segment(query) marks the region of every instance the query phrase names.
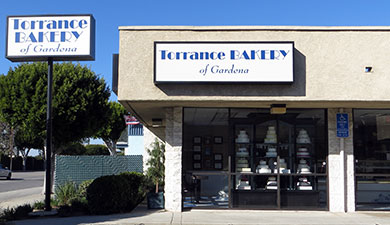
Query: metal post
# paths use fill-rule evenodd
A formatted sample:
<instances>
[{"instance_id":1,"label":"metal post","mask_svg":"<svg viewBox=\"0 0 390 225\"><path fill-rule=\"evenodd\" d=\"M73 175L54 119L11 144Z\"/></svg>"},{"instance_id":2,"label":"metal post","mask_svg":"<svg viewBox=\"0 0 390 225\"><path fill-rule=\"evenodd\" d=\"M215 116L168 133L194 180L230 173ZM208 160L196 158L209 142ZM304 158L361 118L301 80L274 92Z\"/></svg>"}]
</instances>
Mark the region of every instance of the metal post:
<instances>
[{"instance_id":1,"label":"metal post","mask_svg":"<svg viewBox=\"0 0 390 225\"><path fill-rule=\"evenodd\" d=\"M53 71L53 60L50 56L48 59L48 77L47 96L47 108L46 131L47 131L46 138L46 164L45 197L45 211L51 211L50 198L51 200L51 165L52 143L52 93Z\"/></svg>"}]
</instances>

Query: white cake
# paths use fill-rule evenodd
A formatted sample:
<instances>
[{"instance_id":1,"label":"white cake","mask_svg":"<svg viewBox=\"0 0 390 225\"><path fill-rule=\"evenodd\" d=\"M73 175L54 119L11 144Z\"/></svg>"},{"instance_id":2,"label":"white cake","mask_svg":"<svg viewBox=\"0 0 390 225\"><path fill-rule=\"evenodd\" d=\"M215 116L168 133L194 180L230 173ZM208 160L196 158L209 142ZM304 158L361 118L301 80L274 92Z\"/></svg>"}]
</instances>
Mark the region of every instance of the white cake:
<instances>
[{"instance_id":1,"label":"white cake","mask_svg":"<svg viewBox=\"0 0 390 225\"><path fill-rule=\"evenodd\" d=\"M282 169L288 168L287 167L287 162L286 164L285 159L281 158L280 157L279 163L280 161L279 168Z\"/></svg>"},{"instance_id":2,"label":"white cake","mask_svg":"<svg viewBox=\"0 0 390 225\"><path fill-rule=\"evenodd\" d=\"M258 163L260 164L256 167L256 172L259 173L271 173L271 169L269 167L266 163L266 161L262 160Z\"/></svg>"},{"instance_id":3,"label":"white cake","mask_svg":"<svg viewBox=\"0 0 390 225\"><path fill-rule=\"evenodd\" d=\"M238 168L248 168L249 166L249 164L247 163L237 163L236 166Z\"/></svg>"},{"instance_id":4,"label":"white cake","mask_svg":"<svg viewBox=\"0 0 390 225\"><path fill-rule=\"evenodd\" d=\"M239 180L239 184L237 185L237 189L242 190L251 190L251 186L249 185L249 181L245 180Z\"/></svg>"},{"instance_id":5,"label":"white cake","mask_svg":"<svg viewBox=\"0 0 390 225\"><path fill-rule=\"evenodd\" d=\"M251 142L249 140L249 138L245 130L240 130L238 136L237 134L236 143L247 143Z\"/></svg>"},{"instance_id":6,"label":"white cake","mask_svg":"<svg viewBox=\"0 0 390 225\"><path fill-rule=\"evenodd\" d=\"M276 177L269 177L266 185L266 189L272 190L276 190L277 188L277 184Z\"/></svg>"},{"instance_id":7,"label":"white cake","mask_svg":"<svg viewBox=\"0 0 390 225\"><path fill-rule=\"evenodd\" d=\"M279 169L279 173L291 173L290 169L287 169L287 163L284 161L286 160L281 158L280 161ZM277 173L277 169L274 169L274 172Z\"/></svg>"},{"instance_id":8,"label":"white cake","mask_svg":"<svg viewBox=\"0 0 390 225\"><path fill-rule=\"evenodd\" d=\"M267 153L266 151L266 155L264 156L269 157L277 157L277 155L276 148L274 147L269 147Z\"/></svg>"},{"instance_id":9,"label":"white cake","mask_svg":"<svg viewBox=\"0 0 390 225\"><path fill-rule=\"evenodd\" d=\"M251 168L237 168L237 172L251 172Z\"/></svg>"},{"instance_id":10,"label":"white cake","mask_svg":"<svg viewBox=\"0 0 390 225\"><path fill-rule=\"evenodd\" d=\"M236 153L236 156L239 157L248 157L249 155L249 151L248 153L247 148L243 147L241 149L240 147Z\"/></svg>"},{"instance_id":11,"label":"white cake","mask_svg":"<svg viewBox=\"0 0 390 225\"><path fill-rule=\"evenodd\" d=\"M277 138L276 131L274 126L269 126L266 134L266 138L264 139L264 143L277 143Z\"/></svg>"},{"instance_id":12,"label":"white cake","mask_svg":"<svg viewBox=\"0 0 390 225\"><path fill-rule=\"evenodd\" d=\"M245 158L238 158L237 161L237 163L242 164L246 163L247 164L248 164L248 160Z\"/></svg>"},{"instance_id":13,"label":"white cake","mask_svg":"<svg viewBox=\"0 0 390 225\"><path fill-rule=\"evenodd\" d=\"M301 147L303 148L298 148L297 157L303 158L305 157L309 157L310 155L310 153L309 153L307 148Z\"/></svg>"},{"instance_id":14,"label":"white cake","mask_svg":"<svg viewBox=\"0 0 390 225\"><path fill-rule=\"evenodd\" d=\"M299 181L297 183L297 189L300 190L312 190L312 188L311 183L306 179L308 178L299 178Z\"/></svg>"},{"instance_id":15,"label":"white cake","mask_svg":"<svg viewBox=\"0 0 390 225\"><path fill-rule=\"evenodd\" d=\"M311 143L310 138L306 130L302 129L301 129L298 134L296 141L299 144L307 144Z\"/></svg>"},{"instance_id":16,"label":"white cake","mask_svg":"<svg viewBox=\"0 0 390 225\"><path fill-rule=\"evenodd\" d=\"M306 160L302 159L301 159L298 165L297 172L298 173L305 174L309 174L311 173L310 168L311 167L307 164Z\"/></svg>"}]
</instances>

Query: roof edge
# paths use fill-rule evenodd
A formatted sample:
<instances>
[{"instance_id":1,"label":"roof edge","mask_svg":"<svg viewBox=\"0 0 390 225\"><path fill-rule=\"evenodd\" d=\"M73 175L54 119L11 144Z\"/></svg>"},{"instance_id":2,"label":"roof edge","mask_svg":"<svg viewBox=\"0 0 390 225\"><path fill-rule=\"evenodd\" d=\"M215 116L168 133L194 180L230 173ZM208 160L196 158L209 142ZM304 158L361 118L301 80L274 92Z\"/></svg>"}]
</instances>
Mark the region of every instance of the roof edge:
<instances>
[{"instance_id":1,"label":"roof edge","mask_svg":"<svg viewBox=\"0 0 390 225\"><path fill-rule=\"evenodd\" d=\"M119 26L119 31L390 31L390 26Z\"/></svg>"}]
</instances>

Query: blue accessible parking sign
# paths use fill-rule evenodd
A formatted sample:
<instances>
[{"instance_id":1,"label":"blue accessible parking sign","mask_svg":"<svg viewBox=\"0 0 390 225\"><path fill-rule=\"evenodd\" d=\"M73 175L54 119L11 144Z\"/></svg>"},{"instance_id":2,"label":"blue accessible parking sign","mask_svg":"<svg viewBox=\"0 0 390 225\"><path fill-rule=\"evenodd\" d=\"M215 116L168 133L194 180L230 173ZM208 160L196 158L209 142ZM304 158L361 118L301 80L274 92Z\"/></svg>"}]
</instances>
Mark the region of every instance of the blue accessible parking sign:
<instances>
[{"instance_id":1,"label":"blue accessible parking sign","mask_svg":"<svg viewBox=\"0 0 390 225\"><path fill-rule=\"evenodd\" d=\"M349 123L348 114L346 113L337 113L337 137L344 138L350 137L349 136Z\"/></svg>"}]
</instances>

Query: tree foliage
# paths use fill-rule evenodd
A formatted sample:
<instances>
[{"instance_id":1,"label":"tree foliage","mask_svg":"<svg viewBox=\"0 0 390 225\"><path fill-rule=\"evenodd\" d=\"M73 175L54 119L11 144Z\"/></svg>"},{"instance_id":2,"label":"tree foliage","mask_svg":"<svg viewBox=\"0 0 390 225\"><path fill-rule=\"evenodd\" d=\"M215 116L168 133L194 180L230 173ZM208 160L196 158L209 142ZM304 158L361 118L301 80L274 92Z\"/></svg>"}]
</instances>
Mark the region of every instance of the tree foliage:
<instances>
[{"instance_id":1,"label":"tree foliage","mask_svg":"<svg viewBox=\"0 0 390 225\"><path fill-rule=\"evenodd\" d=\"M8 154L9 146L9 136L10 128L8 124L4 122L0 121L0 153L4 153Z\"/></svg>"},{"instance_id":2,"label":"tree foliage","mask_svg":"<svg viewBox=\"0 0 390 225\"><path fill-rule=\"evenodd\" d=\"M85 146L86 150L86 155L110 155L109 149L104 145L92 144Z\"/></svg>"},{"instance_id":3,"label":"tree foliage","mask_svg":"<svg viewBox=\"0 0 390 225\"><path fill-rule=\"evenodd\" d=\"M107 146L109 150L111 155L116 155L116 144L120 137L122 132L125 130L126 126L125 122L124 117L128 112L127 111L120 103L116 102L109 102L110 111L109 116L107 123L107 125L101 128L101 129L96 137L100 138L104 141Z\"/></svg>"},{"instance_id":4,"label":"tree foliage","mask_svg":"<svg viewBox=\"0 0 390 225\"><path fill-rule=\"evenodd\" d=\"M108 101L110 93L104 81L88 68L79 64L65 63L60 64L56 62L53 71L53 139L54 153L61 151L61 147L69 143L81 140L95 135L101 127L105 126L109 112ZM36 62L38 63L25 63L9 70L7 76L0 76L0 112L5 120L10 122L11 126L19 126L28 133L36 135L37 137L29 137L22 134L20 140L34 140L37 138L44 141L46 134L46 110L47 88L47 72L48 68L46 63ZM37 143L33 141L28 144Z\"/></svg>"},{"instance_id":5,"label":"tree foliage","mask_svg":"<svg viewBox=\"0 0 390 225\"><path fill-rule=\"evenodd\" d=\"M155 191L157 194L159 190L159 186L163 184L164 180L165 166L164 167L165 159L165 145L156 139L153 143L152 145L152 149L148 149L147 151L150 156L150 157L147 162L147 164L149 167L146 174L149 179L155 184Z\"/></svg>"}]
</instances>

